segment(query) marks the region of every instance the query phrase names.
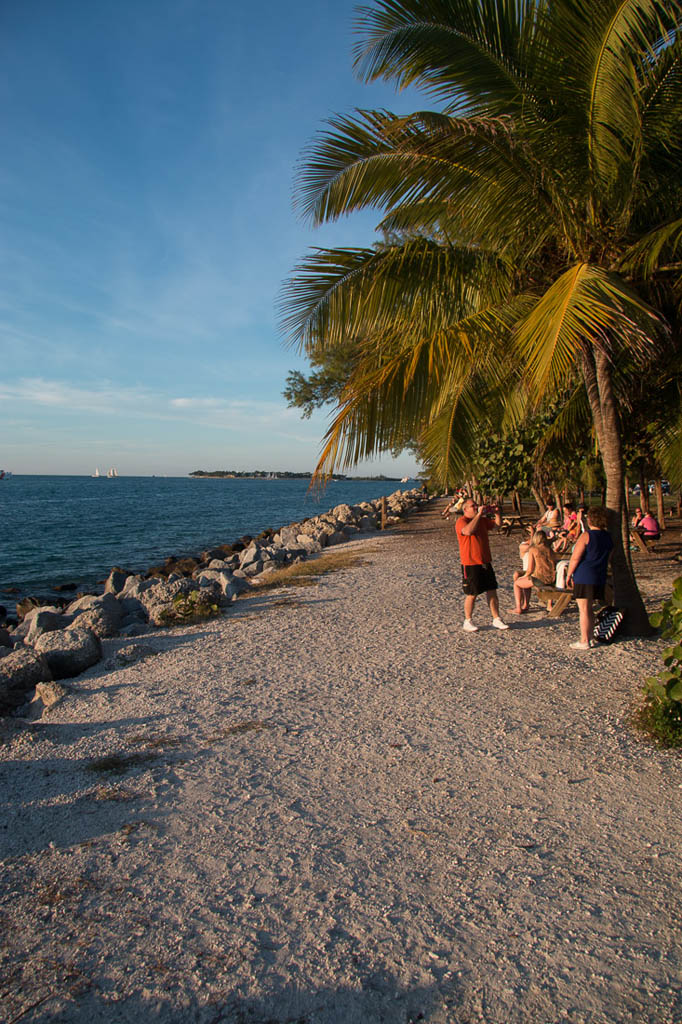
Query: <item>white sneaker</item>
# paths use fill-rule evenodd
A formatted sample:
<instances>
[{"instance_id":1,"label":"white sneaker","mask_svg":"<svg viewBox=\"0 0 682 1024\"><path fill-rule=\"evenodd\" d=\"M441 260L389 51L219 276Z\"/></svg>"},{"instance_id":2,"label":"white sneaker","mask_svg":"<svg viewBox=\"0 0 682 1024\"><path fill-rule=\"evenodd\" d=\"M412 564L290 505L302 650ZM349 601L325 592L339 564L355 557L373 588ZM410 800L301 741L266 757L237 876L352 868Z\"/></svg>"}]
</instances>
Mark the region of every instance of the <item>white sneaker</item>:
<instances>
[{"instance_id":1,"label":"white sneaker","mask_svg":"<svg viewBox=\"0 0 682 1024\"><path fill-rule=\"evenodd\" d=\"M509 625L504 622L501 618L497 617L492 620L492 626L497 629L504 630L508 629Z\"/></svg>"},{"instance_id":2,"label":"white sneaker","mask_svg":"<svg viewBox=\"0 0 682 1024\"><path fill-rule=\"evenodd\" d=\"M478 631L478 627L473 623L471 619L465 619L462 628L465 631L470 632L474 632Z\"/></svg>"},{"instance_id":3,"label":"white sneaker","mask_svg":"<svg viewBox=\"0 0 682 1024\"><path fill-rule=\"evenodd\" d=\"M581 641L577 641L570 644L570 648L577 650L587 650L591 649L597 645L592 641L585 642Z\"/></svg>"}]
</instances>

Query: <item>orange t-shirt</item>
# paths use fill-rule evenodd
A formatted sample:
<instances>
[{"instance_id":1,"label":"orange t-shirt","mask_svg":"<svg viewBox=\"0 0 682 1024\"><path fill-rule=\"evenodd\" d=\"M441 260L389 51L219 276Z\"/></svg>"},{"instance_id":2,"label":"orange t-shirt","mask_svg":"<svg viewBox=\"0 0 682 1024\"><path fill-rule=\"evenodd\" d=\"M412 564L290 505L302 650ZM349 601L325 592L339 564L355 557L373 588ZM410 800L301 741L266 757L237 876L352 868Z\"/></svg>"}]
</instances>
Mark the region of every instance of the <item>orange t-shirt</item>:
<instances>
[{"instance_id":1,"label":"orange t-shirt","mask_svg":"<svg viewBox=\"0 0 682 1024\"><path fill-rule=\"evenodd\" d=\"M489 531L495 527L495 521L484 517L479 520L474 534L466 535L462 533L463 527L471 521L462 516L456 522L455 528L459 545L460 557L462 565L484 565L492 562L488 536Z\"/></svg>"}]
</instances>

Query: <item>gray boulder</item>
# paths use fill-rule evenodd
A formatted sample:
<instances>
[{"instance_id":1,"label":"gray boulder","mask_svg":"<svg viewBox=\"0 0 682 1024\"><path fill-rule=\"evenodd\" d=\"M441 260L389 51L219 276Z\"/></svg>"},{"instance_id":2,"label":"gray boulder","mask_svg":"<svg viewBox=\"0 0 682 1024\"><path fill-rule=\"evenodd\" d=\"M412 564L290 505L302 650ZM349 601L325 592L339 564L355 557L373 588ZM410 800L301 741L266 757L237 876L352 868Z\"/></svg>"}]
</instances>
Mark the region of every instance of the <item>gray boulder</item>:
<instances>
[{"instance_id":1,"label":"gray boulder","mask_svg":"<svg viewBox=\"0 0 682 1024\"><path fill-rule=\"evenodd\" d=\"M227 560L223 558L217 559L212 559L208 565L208 570L225 570L231 568L231 564ZM204 570L200 570L203 572Z\"/></svg>"},{"instance_id":2,"label":"gray boulder","mask_svg":"<svg viewBox=\"0 0 682 1024\"><path fill-rule=\"evenodd\" d=\"M340 530L338 530L329 535L327 542L329 546L340 544L346 542L348 538L345 533Z\"/></svg>"},{"instance_id":3,"label":"gray boulder","mask_svg":"<svg viewBox=\"0 0 682 1024\"><path fill-rule=\"evenodd\" d=\"M241 594L249 590L251 586L249 582L244 577L238 576L235 573L230 580L225 589L224 596L228 601L234 601Z\"/></svg>"},{"instance_id":4,"label":"gray boulder","mask_svg":"<svg viewBox=\"0 0 682 1024\"><path fill-rule=\"evenodd\" d=\"M118 600L121 608L122 614L121 627L125 625L127 620L135 619L138 621L147 622L147 614L143 604L137 597L123 597Z\"/></svg>"},{"instance_id":5,"label":"gray boulder","mask_svg":"<svg viewBox=\"0 0 682 1024\"><path fill-rule=\"evenodd\" d=\"M100 660L102 656L102 646L99 638L89 629L76 626L69 629L46 633L36 639L34 650L44 656L54 679L71 678L80 674Z\"/></svg>"},{"instance_id":6,"label":"gray boulder","mask_svg":"<svg viewBox=\"0 0 682 1024\"><path fill-rule=\"evenodd\" d=\"M310 536L303 534L299 534L297 541L297 547L304 550L308 554L321 552L322 546L319 541Z\"/></svg>"},{"instance_id":7,"label":"gray boulder","mask_svg":"<svg viewBox=\"0 0 682 1024\"><path fill-rule=\"evenodd\" d=\"M283 527L280 529L273 539L286 547L296 546L296 539L300 530L301 524L295 523Z\"/></svg>"},{"instance_id":8,"label":"gray boulder","mask_svg":"<svg viewBox=\"0 0 682 1024\"><path fill-rule=\"evenodd\" d=\"M352 521L354 517L351 507L347 504L342 504L335 507L332 511L332 515L341 523L347 523Z\"/></svg>"},{"instance_id":9,"label":"gray boulder","mask_svg":"<svg viewBox=\"0 0 682 1024\"><path fill-rule=\"evenodd\" d=\"M52 680L52 674L47 662L40 654L28 648L22 646L13 650L0 660L0 715L4 715L25 703L26 696L39 682Z\"/></svg>"},{"instance_id":10,"label":"gray boulder","mask_svg":"<svg viewBox=\"0 0 682 1024\"><path fill-rule=\"evenodd\" d=\"M116 635L124 614L122 606L118 599L111 593L105 593L98 596L89 595L73 602L67 610L76 615L76 625L80 628L86 628L91 630L99 637L108 637Z\"/></svg>"},{"instance_id":11,"label":"gray boulder","mask_svg":"<svg viewBox=\"0 0 682 1024\"><path fill-rule=\"evenodd\" d=\"M120 568L114 567L111 571L109 576L106 581L104 587L104 593L109 594L117 595L122 592L130 575Z\"/></svg>"},{"instance_id":12,"label":"gray boulder","mask_svg":"<svg viewBox=\"0 0 682 1024\"><path fill-rule=\"evenodd\" d=\"M262 560L261 547L256 542L252 542L240 555L240 566L245 572L250 565Z\"/></svg>"},{"instance_id":13,"label":"gray boulder","mask_svg":"<svg viewBox=\"0 0 682 1024\"><path fill-rule=\"evenodd\" d=\"M361 532L371 532L377 530L377 525L373 516L367 515L362 515L358 521L358 526Z\"/></svg>"},{"instance_id":14,"label":"gray boulder","mask_svg":"<svg viewBox=\"0 0 682 1024\"><path fill-rule=\"evenodd\" d=\"M134 598L139 599L142 594L160 582L160 578L156 577L143 578L141 575L134 575L128 577L120 596L124 598Z\"/></svg>"},{"instance_id":15,"label":"gray boulder","mask_svg":"<svg viewBox=\"0 0 682 1024\"><path fill-rule=\"evenodd\" d=\"M69 626L73 620L73 616L61 614L60 612L40 608L30 615L30 624L26 638L26 642L33 645L38 637L48 632L65 628Z\"/></svg>"}]
</instances>

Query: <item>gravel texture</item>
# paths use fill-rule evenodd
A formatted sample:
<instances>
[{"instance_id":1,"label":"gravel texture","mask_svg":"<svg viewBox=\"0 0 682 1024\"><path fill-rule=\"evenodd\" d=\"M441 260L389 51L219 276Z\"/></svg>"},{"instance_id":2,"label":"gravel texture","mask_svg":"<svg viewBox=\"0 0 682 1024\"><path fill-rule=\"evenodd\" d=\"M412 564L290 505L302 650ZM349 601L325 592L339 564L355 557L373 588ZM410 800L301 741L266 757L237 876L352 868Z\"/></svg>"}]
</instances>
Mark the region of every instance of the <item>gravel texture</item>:
<instances>
[{"instance_id":1,"label":"gravel texture","mask_svg":"<svg viewBox=\"0 0 682 1024\"><path fill-rule=\"evenodd\" d=\"M477 608L478 634L463 633L459 563L452 531L435 504L397 529L334 549L358 554L363 562L323 576L315 587L250 592L217 621L131 639L104 640L105 661L67 684L70 693L34 723L6 725L0 752L0 1008L5 1022L356 1024L521 1024L637 1022L668 1024L682 1021L680 863L682 844L682 764L679 753L658 751L627 726L643 678L656 668L662 641L630 639L583 654L567 646L579 635L575 609L554 622L535 609L505 632L490 629L487 609ZM503 615L513 608L511 573L518 565L517 538L492 537ZM642 585L654 604L667 595L680 565L649 559Z\"/></svg>"}]
</instances>

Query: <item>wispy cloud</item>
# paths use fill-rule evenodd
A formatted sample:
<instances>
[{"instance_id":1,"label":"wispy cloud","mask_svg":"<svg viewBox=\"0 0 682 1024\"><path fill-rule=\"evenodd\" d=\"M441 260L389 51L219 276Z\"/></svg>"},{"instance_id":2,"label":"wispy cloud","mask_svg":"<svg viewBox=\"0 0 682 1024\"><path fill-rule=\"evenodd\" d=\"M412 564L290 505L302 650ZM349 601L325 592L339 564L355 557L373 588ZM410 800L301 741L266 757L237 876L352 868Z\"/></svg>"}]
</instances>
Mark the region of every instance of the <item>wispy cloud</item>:
<instances>
[{"instance_id":1,"label":"wispy cloud","mask_svg":"<svg viewBox=\"0 0 682 1024\"><path fill-rule=\"evenodd\" d=\"M216 430L247 434L251 431L277 431L280 437L285 436L297 442L309 444L317 440L315 428L303 431L297 414L280 403L254 399L231 399L218 396L173 396L144 387L119 387L110 382L85 386L39 377L25 378L10 384L0 384L0 401L18 406L24 414L32 408L47 411L62 409L74 414L83 413L122 419L155 420L200 426Z\"/></svg>"}]
</instances>

